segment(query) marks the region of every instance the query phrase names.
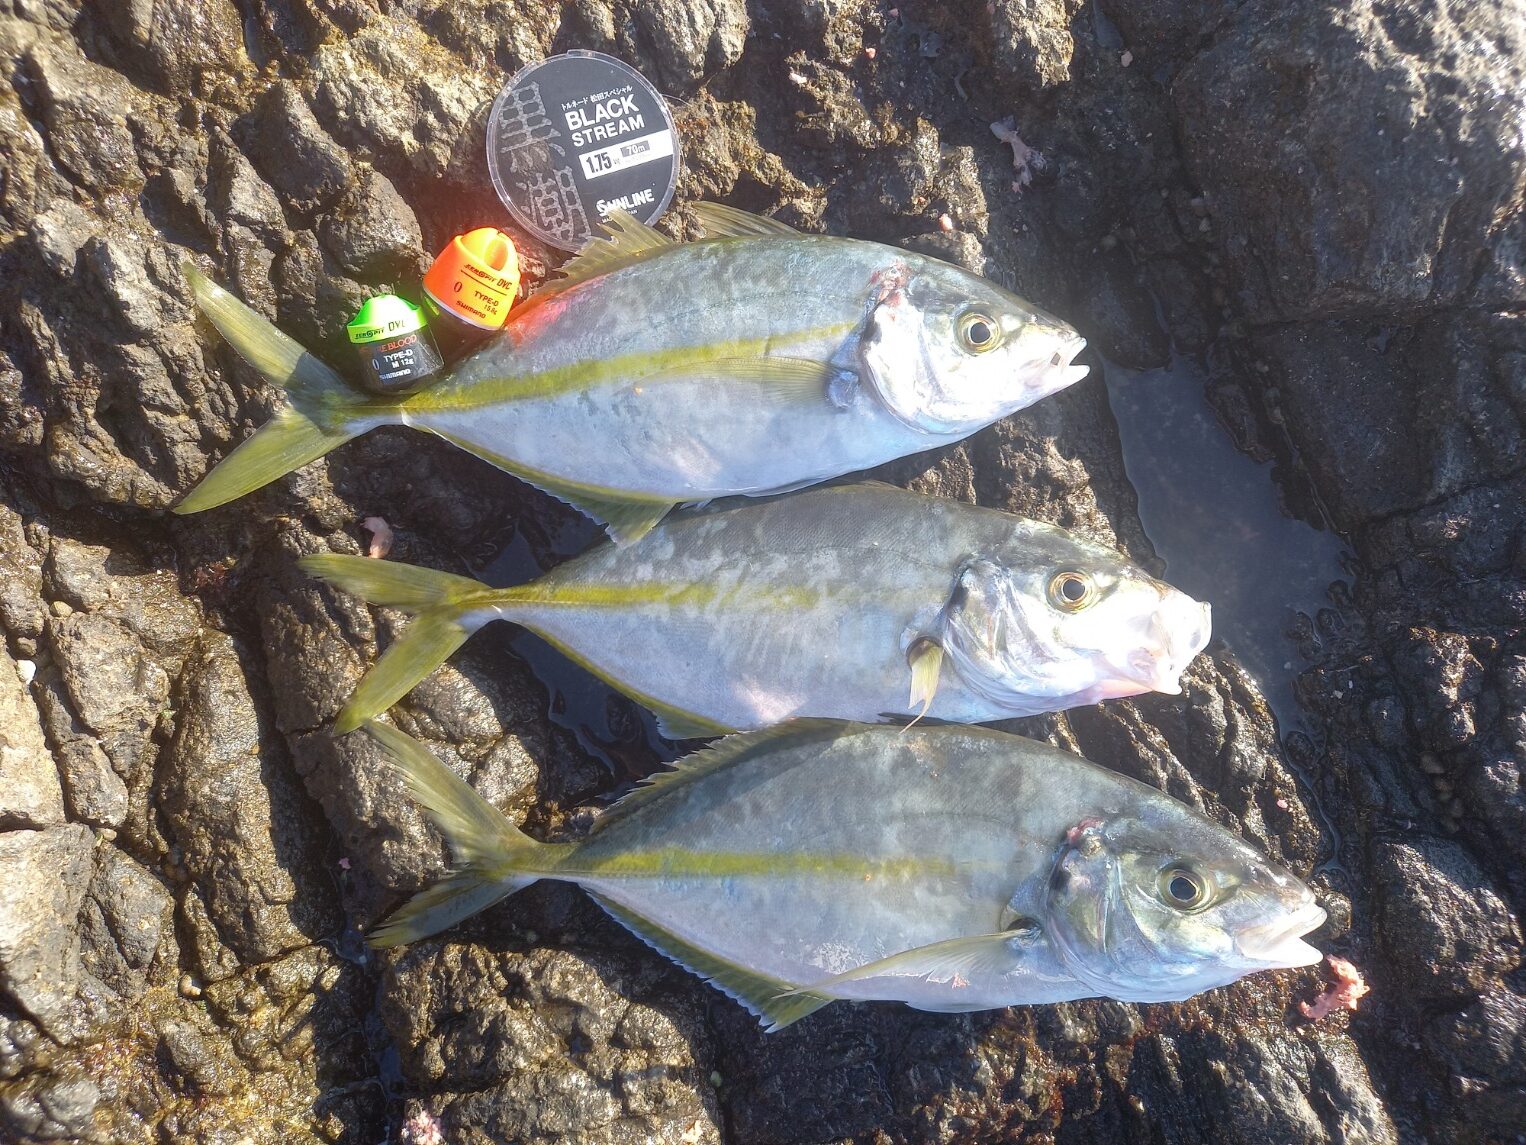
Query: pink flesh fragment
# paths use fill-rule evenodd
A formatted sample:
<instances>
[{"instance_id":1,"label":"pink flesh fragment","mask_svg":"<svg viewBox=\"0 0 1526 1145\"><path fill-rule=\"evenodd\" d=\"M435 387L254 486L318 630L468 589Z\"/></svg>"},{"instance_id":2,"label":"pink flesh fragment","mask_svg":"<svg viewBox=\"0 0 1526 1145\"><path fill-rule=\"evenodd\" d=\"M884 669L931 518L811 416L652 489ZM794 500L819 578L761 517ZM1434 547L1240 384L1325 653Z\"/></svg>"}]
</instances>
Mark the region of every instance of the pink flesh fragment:
<instances>
[{"instance_id":1,"label":"pink flesh fragment","mask_svg":"<svg viewBox=\"0 0 1526 1145\"><path fill-rule=\"evenodd\" d=\"M382 517L365 517L361 526L373 534L367 553L368 557L375 559L385 558L391 551L394 539L393 530Z\"/></svg>"},{"instance_id":2,"label":"pink flesh fragment","mask_svg":"<svg viewBox=\"0 0 1526 1145\"><path fill-rule=\"evenodd\" d=\"M1303 1016L1312 1021L1318 1021L1337 1009L1357 1010L1360 999L1370 991L1354 964L1335 955L1327 955L1327 961L1334 979L1311 1003L1299 1002L1299 1010Z\"/></svg>"}]
</instances>

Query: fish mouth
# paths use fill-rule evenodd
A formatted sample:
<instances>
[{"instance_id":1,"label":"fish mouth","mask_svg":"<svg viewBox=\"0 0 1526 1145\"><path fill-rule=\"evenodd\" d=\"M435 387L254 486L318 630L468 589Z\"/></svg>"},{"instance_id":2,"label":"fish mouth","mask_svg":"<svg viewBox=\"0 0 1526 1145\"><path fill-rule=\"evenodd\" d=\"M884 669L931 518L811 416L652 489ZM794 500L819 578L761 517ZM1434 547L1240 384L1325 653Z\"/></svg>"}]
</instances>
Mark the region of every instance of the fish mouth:
<instances>
[{"instance_id":1,"label":"fish mouth","mask_svg":"<svg viewBox=\"0 0 1526 1145\"><path fill-rule=\"evenodd\" d=\"M1034 362L1027 371L1030 389L1042 396L1047 396L1069 387L1087 377L1089 373L1089 366L1073 364L1074 360L1087 346L1086 339L1073 332L1061 340L1048 360L1043 362Z\"/></svg>"},{"instance_id":2,"label":"fish mouth","mask_svg":"<svg viewBox=\"0 0 1526 1145\"><path fill-rule=\"evenodd\" d=\"M1170 589L1171 595L1163 598L1160 608L1151 624L1153 642L1130 652L1123 664L1119 665L1119 685L1171 695L1181 694L1180 677L1209 641L1211 634L1211 607Z\"/></svg>"},{"instance_id":3,"label":"fish mouth","mask_svg":"<svg viewBox=\"0 0 1526 1145\"><path fill-rule=\"evenodd\" d=\"M1241 932L1236 938L1236 947L1241 956L1264 967L1287 968L1311 965L1320 961L1324 955L1302 938L1323 924L1328 913L1315 902L1309 901L1288 916Z\"/></svg>"}]
</instances>

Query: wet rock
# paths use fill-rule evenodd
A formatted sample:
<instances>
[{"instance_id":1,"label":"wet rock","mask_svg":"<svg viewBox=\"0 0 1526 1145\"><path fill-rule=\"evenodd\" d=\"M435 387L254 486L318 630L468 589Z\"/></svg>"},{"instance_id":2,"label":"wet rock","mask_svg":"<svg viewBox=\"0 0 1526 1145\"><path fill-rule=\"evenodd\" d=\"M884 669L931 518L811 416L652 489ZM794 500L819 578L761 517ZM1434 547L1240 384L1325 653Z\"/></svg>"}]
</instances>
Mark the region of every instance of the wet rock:
<instances>
[{"instance_id":1,"label":"wet rock","mask_svg":"<svg viewBox=\"0 0 1526 1145\"><path fill-rule=\"evenodd\" d=\"M139 74L162 92L182 94L200 90L230 87L243 77L250 64L243 50L244 36L239 13L230 0L108 0L94 5L122 46L116 57L129 74Z\"/></svg>"},{"instance_id":2,"label":"wet rock","mask_svg":"<svg viewBox=\"0 0 1526 1145\"><path fill-rule=\"evenodd\" d=\"M1497 1134L1504 1140L1526 1122L1526 998L1507 987L1489 991L1463 1010L1442 1015L1427 1026L1426 1047L1446 1067L1448 1085L1467 1111L1464 1116L1435 1128L1438 1138L1466 1133L1465 1125L1477 1125L1487 1133Z\"/></svg>"},{"instance_id":3,"label":"wet rock","mask_svg":"<svg viewBox=\"0 0 1526 1145\"><path fill-rule=\"evenodd\" d=\"M335 201L350 179L349 163L343 151L318 122L305 101L290 84L273 85L246 128L248 138L245 146L264 180L279 191L285 201L297 212L309 212Z\"/></svg>"},{"instance_id":4,"label":"wet rock","mask_svg":"<svg viewBox=\"0 0 1526 1145\"><path fill-rule=\"evenodd\" d=\"M125 1000L134 1001L143 995L156 960L172 965L175 948L173 933L173 900L160 879L117 848L105 848L90 887L81 919L82 966Z\"/></svg>"},{"instance_id":5,"label":"wet rock","mask_svg":"<svg viewBox=\"0 0 1526 1145\"><path fill-rule=\"evenodd\" d=\"M92 731L103 733L114 731L126 722L138 722L146 733L149 710L168 697L169 680L163 669L148 659L140 642L125 624L109 617L91 613L78 613L49 621L49 638L58 662L71 707Z\"/></svg>"},{"instance_id":6,"label":"wet rock","mask_svg":"<svg viewBox=\"0 0 1526 1145\"><path fill-rule=\"evenodd\" d=\"M1339 523L1347 528L1403 510L1413 510L1457 493L1481 479L1500 480L1516 472L1526 440L1526 415L1518 397L1526 383L1526 332L1517 318L1503 313L1467 312L1377 325L1359 322L1302 324L1268 332L1254 341L1268 368L1265 381L1275 389L1277 413L1304 452L1316 481L1329 490L1329 503ZM1417 456L1409 433L1418 434L1431 445Z\"/></svg>"},{"instance_id":7,"label":"wet rock","mask_svg":"<svg viewBox=\"0 0 1526 1145\"><path fill-rule=\"evenodd\" d=\"M47 129L49 150L63 167L63 173L90 191L101 193L128 188L141 179L126 115L134 106L133 88L115 71L92 64L81 56L40 43L27 53L24 63L41 120Z\"/></svg>"},{"instance_id":8,"label":"wet rock","mask_svg":"<svg viewBox=\"0 0 1526 1145\"><path fill-rule=\"evenodd\" d=\"M37 711L9 654L0 645L0 831L22 828L36 829L61 825L64 821L63 800L58 771L47 746Z\"/></svg>"},{"instance_id":9,"label":"wet rock","mask_svg":"<svg viewBox=\"0 0 1526 1145\"><path fill-rule=\"evenodd\" d=\"M993 67L1015 91L1038 92L1068 81L1075 45L1070 32L1070 24L1082 7L1080 0L997 0L986 6L989 23L989 41L987 46Z\"/></svg>"},{"instance_id":10,"label":"wet rock","mask_svg":"<svg viewBox=\"0 0 1526 1145\"><path fill-rule=\"evenodd\" d=\"M479 18L466 21L471 42L457 55L441 50L416 22L398 18L374 20L358 33L324 45L314 56L314 107L325 124L348 145L403 165L421 179L446 177L480 197L489 186L481 133L468 130L471 125L484 124L488 107L506 78L499 68L514 69L547 52L554 32L551 9L507 13L499 23ZM503 58L490 67L471 66L465 61L493 55L500 33L505 38Z\"/></svg>"},{"instance_id":11,"label":"wet rock","mask_svg":"<svg viewBox=\"0 0 1526 1145\"><path fill-rule=\"evenodd\" d=\"M343 269L363 281L394 280L422 273L422 233L412 210L386 178L373 170L362 169L351 190L319 227L320 240Z\"/></svg>"},{"instance_id":12,"label":"wet rock","mask_svg":"<svg viewBox=\"0 0 1526 1145\"><path fill-rule=\"evenodd\" d=\"M1241 290L1245 310L1254 321L1380 316L1393 311L1467 304L1499 308L1521 300L1526 289L1521 263L1519 189L1526 178L1526 144L1517 128L1526 100L1526 46L1515 0L1445 3L1419 10L1362 2L1338 5L1269 1L1245 6L1229 31L1185 66L1173 85L1189 163L1200 186L1212 195L1213 217Z\"/></svg>"},{"instance_id":13,"label":"wet rock","mask_svg":"<svg viewBox=\"0 0 1526 1145\"><path fill-rule=\"evenodd\" d=\"M1374 866L1379 881L1376 924L1390 963L1403 979L1407 1003L1478 994L1521 965L1521 928L1481 870L1458 845L1443 840L1416 838L1380 845Z\"/></svg>"},{"instance_id":14,"label":"wet rock","mask_svg":"<svg viewBox=\"0 0 1526 1145\"><path fill-rule=\"evenodd\" d=\"M0 833L0 991L55 1036L61 1036L79 977L79 938L76 919L92 874L94 835L83 825L66 825L36 831L18 830Z\"/></svg>"},{"instance_id":15,"label":"wet rock","mask_svg":"<svg viewBox=\"0 0 1526 1145\"><path fill-rule=\"evenodd\" d=\"M456 1095L415 1103L414 1110L436 1117L447 1139L472 1135L526 1141L578 1140L592 1142L720 1142L720 1109L708 1083L711 1066L696 1042L699 1013L689 1000L667 996L659 987L672 973L639 952L634 960L543 950L522 953L431 942L416 946L391 964L383 1017L406 1056L409 1075L449 1082Z\"/></svg>"},{"instance_id":16,"label":"wet rock","mask_svg":"<svg viewBox=\"0 0 1526 1145\"><path fill-rule=\"evenodd\" d=\"M44 264L58 276L65 277L73 274L80 249L101 230L99 220L69 199L59 198L31 223L30 238Z\"/></svg>"},{"instance_id":17,"label":"wet rock","mask_svg":"<svg viewBox=\"0 0 1526 1145\"><path fill-rule=\"evenodd\" d=\"M0 626L24 655L36 654L36 639L41 635L45 620L45 612L41 598L41 559L28 542L23 529L23 518L12 508L0 500Z\"/></svg>"},{"instance_id":18,"label":"wet rock","mask_svg":"<svg viewBox=\"0 0 1526 1145\"><path fill-rule=\"evenodd\" d=\"M655 68L660 84L681 90L690 87L708 74L730 66L740 59L749 25L746 7L735 0L652 0L635 7L635 16L645 49Z\"/></svg>"},{"instance_id":19,"label":"wet rock","mask_svg":"<svg viewBox=\"0 0 1526 1145\"><path fill-rule=\"evenodd\" d=\"M282 756L262 731L258 706L240 666L239 650L228 637L209 633L188 665L178 708L177 732L160 767L157 802L191 877L195 879L219 938L244 965L258 965L331 934L338 928L328 887L321 873L321 835L309 825L312 812Z\"/></svg>"},{"instance_id":20,"label":"wet rock","mask_svg":"<svg viewBox=\"0 0 1526 1145\"><path fill-rule=\"evenodd\" d=\"M94 1113L103 1096L99 1086L81 1073L71 1071L60 1075L39 1075L25 1085L0 1095L0 1125L16 1134L15 1140L34 1141L81 1141L94 1139Z\"/></svg>"}]
</instances>

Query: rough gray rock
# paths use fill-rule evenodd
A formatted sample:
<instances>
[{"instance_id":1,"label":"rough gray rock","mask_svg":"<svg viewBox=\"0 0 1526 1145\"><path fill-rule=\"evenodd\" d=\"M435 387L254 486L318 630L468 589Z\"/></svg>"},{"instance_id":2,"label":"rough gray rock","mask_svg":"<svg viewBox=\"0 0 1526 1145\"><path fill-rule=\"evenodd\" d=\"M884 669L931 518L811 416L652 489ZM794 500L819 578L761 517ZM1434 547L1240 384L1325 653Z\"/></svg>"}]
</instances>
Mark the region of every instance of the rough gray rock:
<instances>
[{"instance_id":1,"label":"rough gray rock","mask_svg":"<svg viewBox=\"0 0 1526 1145\"><path fill-rule=\"evenodd\" d=\"M17 830L0 833L0 991L57 1038L62 1036L79 975L79 933L76 920L93 870L94 835L88 828L73 824L38 830Z\"/></svg>"},{"instance_id":2,"label":"rough gray rock","mask_svg":"<svg viewBox=\"0 0 1526 1145\"><path fill-rule=\"evenodd\" d=\"M233 954L232 966L260 965L333 933L338 926L321 872L323 841L311 820L311 809L284 763L284 754L262 735L259 710L240 667L239 649L225 635L209 633L188 666L178 701L177 732L161 765L155 802L215 928L217 943ZM204 961L203 974L208 980L222 976Z\"/></svg>"},{"instance_id":3,"label":"rough gray rock","mask_svg":"<svg viewBox=\"0 0 1526 1145\"><path fill-rule=\"evenodd\" d=\"M1346 5L1269 1L1245 5L1228 31L1186 65L1173 84L1191 171L1205 193L1249 316L1257 322L1345 317L1380 320L1396 312L1462 305L1501 307L1526 300L1522 252L1526 143L1518 127L1526 104L1526 21L1519 0L1444 3L1425 10L1364 1Z\"/></svg>"},{"instance_id":4,"label":"rough gray rock","mask_svg":"<svg viewBox=\"0 0 1526 1145\"><path fill-rule=\"evenodd\" d=\"M646 53L655 67L660 82L679 92L696 84L707 74L731 66L741 57L748 30L748 18L745 6L735 0L651 0L634 6L634 13Z\"/></svg>"},{"instance_id":5,"label":"rough gray rock","mask_svg":"<svg viewBox=\"0 0 1526 1145\"><path fill-rule=\"evenodd\" d=\"M18 666L4 649L0 647L0 831L22 828L36 829L61 825L64 821L63 795L58 772L43 735L40 719L23 683Z\"/></svg>"},{"instance_id":6,"label":"rough gray rock","mask_svg":"<svg viewBox=\"0 0 1526 1145\"><path fill-rule=\"evenodd\" d=\"M0 139L0 625L9 657L36 665L30 690L13 694L40 795L1 809L0 852L52 882L0 881L11 938L0 941L0 1140L371 1142L442 1129L449 1140L1345 1142L1512 1140L1526 1120L1519 914L1526 899L1526 476L1522 470L1520 0L1409 6L1362 0L1129 0L872 5L853 0L524 3L19 0L0 14ZM358 933L445 867L440 843L361 736L332 740L324 726L401 620L306 581L291 564L303 552L357 551L365 515L392 522L398 558L476 574L510 548L527 576L593 537L576 515L447 446L400 430L370 434L274 487L192 520L162 513L277 402L190 311L177 263L188 255L317 351L343 360L343 323L368 290L404 286L450 234L504 217L488 185L480 138L488 105L507 73L567 46L614 51L669 90L686 151L673 223L702 195L777 214L791 224L915 246L975 267L1074 321L1107 357L1143 370L1202 353L1218 413L1247 450L1272 460L1291 511L1329 515L1350 540L1360 574L1302 633L1304 731L1280 739L1257 688L1222 645L1192 667L1183 697L1143 699L1016 725L1170 790L1313 876L1333 916L1321 945L1354 959L1374 989L1357 1013L1304 1022L1320 971L1262 976L1178 1008L1094 1002L965 1017L836 1005L776 1037L563 887L535 887L435 941L377 959ZM520 636L489 630L400 705L393 716L540 837L565 837L660 758L640 713ZM888 466L877 477L1062 523L1152 562L1103 387L1087 382L953 448ZM1025 185L987 125L1008 119L1046 162ZM27 730L39 715L61 809ZM523 244L530 282L549 254Z\"/></svg>"},{"instance_id":7,"label":"rough gray rock","mask_svg":"<svg viewBox=\"0 0 1526 1145\"><path fill-rule=\"evenodd\" d=\"M1403 843L1381 844L1374 868L1381 879L1375 922L1393 968L1402 974L1407 988L1405 1004L1480 995L1496 980L1516 970L1522 964L1520 927L1482 872L1459 846L1441 840L1412 838Z\"/></svg>"}]
</instances>

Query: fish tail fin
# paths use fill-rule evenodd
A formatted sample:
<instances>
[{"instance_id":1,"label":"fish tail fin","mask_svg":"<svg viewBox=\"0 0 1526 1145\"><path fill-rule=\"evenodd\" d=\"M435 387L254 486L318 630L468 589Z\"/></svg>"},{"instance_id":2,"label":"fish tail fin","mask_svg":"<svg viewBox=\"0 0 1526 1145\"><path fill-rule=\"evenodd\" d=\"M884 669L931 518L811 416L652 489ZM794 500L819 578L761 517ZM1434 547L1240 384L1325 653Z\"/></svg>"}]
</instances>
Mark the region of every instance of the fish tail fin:
<instances>
[{"instance_id":1,"label":"fish tail fin","mask_svg":"<svg viewBox=\"0 0 1526 1145\"><path fill-rule=\"evenodd\" d=\"M381 744L406 782L410 792L448 841L455 866L451 873L404 904L369 935L371 945L390 948L441 932L541 878L536 866L546 867L547 852L556 849L531 839L411 736L389 725L367 720L364 730Z\"/></svg>"},{"instance_id":2,"label":"fish tail fin","mask_svg":"<svg viewBox=\"0 0 1526 1145\"><path fill-rule=\"evenodd\" d=\"M222 460L174 508L175 513L188 514L216 507L254 490L318 458L366 430L389 419L393 407L384 399L367 397L349 388L338 374L278 328L186 262L181 266L198 306L235 350L270 382L285 391L290 404Z\"/></svg>"},{"instance_id":3,"label":"fish tail fin","mask_svg":"<svg viewBox=\"0 0 1526 1145\"><path fill-rule=\"evenodd\" d=\"M479 625L468 621L468 615L492 589L478 581L430 569L366 557L335 554L316 554L300 558L298 567L372 604L397 608L414 614L414 619L365 676L333 725L337 733L349 732L387 709L443 663Z\"/></svg>"}]
</instances>

